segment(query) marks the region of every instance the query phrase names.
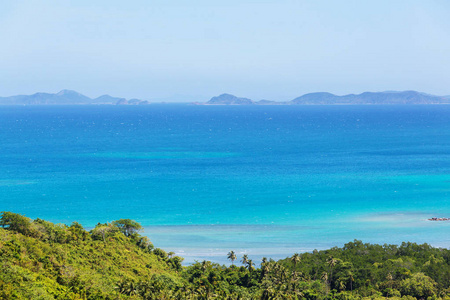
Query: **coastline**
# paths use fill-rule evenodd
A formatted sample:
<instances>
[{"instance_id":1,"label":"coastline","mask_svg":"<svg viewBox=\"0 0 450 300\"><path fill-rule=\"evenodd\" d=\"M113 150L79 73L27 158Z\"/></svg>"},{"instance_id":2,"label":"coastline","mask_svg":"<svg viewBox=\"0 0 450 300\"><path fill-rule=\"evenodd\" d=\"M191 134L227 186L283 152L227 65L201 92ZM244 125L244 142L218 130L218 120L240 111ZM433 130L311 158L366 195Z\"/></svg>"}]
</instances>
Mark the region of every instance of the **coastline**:
<instances>
[{"instance_id":1,"label":"coastline","mask_svg":"<svg viewBox=\"0 0 450 300\"><path fill-rule=\"evenodd\" d=\"M366 243L385 244L399 244L405 241L414 242L419 244L426 243L435 247L450 248L450 237L446 237L445 233L450 229L450 223L444 222L428 222L426 214L415 212L407 213L403 212L383 213L372 214L355 217L346 224L337 224L338 230L333 229L323 232L322 228L311 226L271 225L173 225L144 226L143 235L148 236L156 246L173 252L185 258L183 264L188 265L197 261L208 260L218 263L228 265L226 254L232 250L241 255L246 254L258 261L263 257L270 257L276 259L283 259L296 253L312 252L314 250L323 250L335 247L341 247L349 241L356 239Z\"/></svg>"}]
</instances>

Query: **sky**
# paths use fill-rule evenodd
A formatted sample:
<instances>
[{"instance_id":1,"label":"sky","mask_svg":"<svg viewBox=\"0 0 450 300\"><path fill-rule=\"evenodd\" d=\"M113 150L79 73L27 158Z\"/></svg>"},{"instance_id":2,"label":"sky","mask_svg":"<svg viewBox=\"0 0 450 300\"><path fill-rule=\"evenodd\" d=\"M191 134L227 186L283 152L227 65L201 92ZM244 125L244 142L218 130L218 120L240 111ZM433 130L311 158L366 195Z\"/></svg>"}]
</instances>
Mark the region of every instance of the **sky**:
<instances>
[{"instance_id":1,"label":"sky","mask_svg":"<svg viewBox=\"0 0 450 300\"><path fill-rule=\"evenodd\" d=\"M368 91L403 90L415 90L438 95L450 95L450 0L308 0L284 0L268 1L228 0L224 1L206 0L72 0L2 0L0 4L0 97L39 92L57 92L62 89L72 89L91 97L107 94L119 97L169 101L205 101L218 94L229 93L255 100L263 99L285 101L306 93L324 91L340 95Z\"/></svg>"}]
</instances>

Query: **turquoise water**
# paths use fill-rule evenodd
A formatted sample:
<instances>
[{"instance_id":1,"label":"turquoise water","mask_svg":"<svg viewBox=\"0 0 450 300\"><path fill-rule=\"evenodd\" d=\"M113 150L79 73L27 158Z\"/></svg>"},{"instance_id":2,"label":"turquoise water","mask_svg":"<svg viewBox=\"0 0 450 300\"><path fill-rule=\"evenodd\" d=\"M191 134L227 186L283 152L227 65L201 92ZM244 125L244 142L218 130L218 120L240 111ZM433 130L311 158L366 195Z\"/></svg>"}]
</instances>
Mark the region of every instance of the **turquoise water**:
<instances>
[{"instance_id":1,"label":"turquoise water","mask_svg":"<svg viewBox=\"0 0 450 300\"><path fill-rule=\"evenodd\" d=\"M156 246L182 254L188 263L203 258L225 263L226 253L232 249L258 260L262 256L281 258L296 252L339 246L354 239L377 243L424 242L443 247L450 247L450 222L428 222L429 217L450 217L450 106L219 106L151 105L138 107L110 106L52 106L0 107L0 209L68 224L76 220L87 227L121 218L135 219L145 226L145 232Z\"/></svg>"}]
</instances>

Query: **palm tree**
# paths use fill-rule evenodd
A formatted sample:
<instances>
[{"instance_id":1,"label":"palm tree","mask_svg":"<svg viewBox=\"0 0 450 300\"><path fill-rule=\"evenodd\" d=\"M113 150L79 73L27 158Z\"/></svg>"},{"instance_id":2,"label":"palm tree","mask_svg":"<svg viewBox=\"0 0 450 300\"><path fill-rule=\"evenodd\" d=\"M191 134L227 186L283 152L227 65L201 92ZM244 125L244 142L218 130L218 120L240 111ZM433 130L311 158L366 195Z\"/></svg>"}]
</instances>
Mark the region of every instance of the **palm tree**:
<instances>
[{"instance_id":1,"label":"palm tree","mask_svg":"<svg viewBox=\"0 0 450 300\"><path fill-rule=\"evenodd\" d=\"M126 291L127 281L125 280L123 280L119 282L115 288L119 293L124 293L125 289Z\"/></svg>"},{"instance_id":2,"label":"palm tree","mask_svg":"<svg viewBox=\"0 0 450 300\"><path fill-rule=\"evenodd\" d=\"M270 263L266 262L263 262L261 265L262 276L261 277L263 278L269 273L270 269Z\"/></svg>"},{"instance_id":3,"label":"palm tree","mask_svg":"<svg viewBox=\"0 0 450 300\"><path fill-rule=\"evenodd\" d=\"M300 279L300 278L303 274L300 272L293 271L291 274L291 279L294 281L296 281Z\"/></svg>"},{"instance_id":4,"label":"palm tree","mask_svg":"<svg viewBox=\"0 0 450 300\"><path fill-rule=\"evenodd\" d=\"M351 292L353 290L352 286L352 282L354 281L353 273L350 271L348 272L350 283Z\"/></svg>"},{"instance_id":5,"label":"palm tree","mask_svg":"<svg viewBox=\"0 0 450 300\"><path fill-rule=\"evenodd\" d=\"M328 292L328 285L329 287L328 282L328 274L325 272L324 271L321 277L321 278L324 282L326 284L327 290L327 294Z\"/></svg>"},{"instance_id":6,"label":"palm tree","mask_svg":"<svg viewBox=\"0 0 450 300\"><path fill-rule=\"evenodd\" d=\"M301 258L299 254L297 253L296 253L292 256L291 261L292 261L294 265L294 270L295 268L298 262L299 263L301 260Z\"/></svg>"},{"instance_id":7,"label":"palm tree","mask_svg":"<svg viewBox=\"0 0 450 300\"><path fill-rule=\"evenodd\" d=\"M232 261L232 265L234 265L234 262L236 259L237 258L235 253L234 251L230 251L228 254L227 258Z\"/></svg>"},{"instance_id":8,"label":"palm tree","mask_svg":"<svg viewBox=\"0 0 450 300\"><path fill-rule=\"evenodd\" d=\"M322 272L324 273L322 274L321 279L326 282L328 281L328 274L326 272Z\"/></svg>"},{"instance_id":9,"label":"palm tree","mask_svg":"<svg viewBox=\"0 0 450 300\"><path fill-rule=\"evenodd\" d=\"M391 273L388 273L387 277L385 278L387 279L389 283L389 287L392 288L393 277Z\"/></svg>"},{"instance_id":10,"label":"palm tree","mask_svg":"<svg viewBox=\"0 0 450 300\"><path fill-rule=\"evenodd\" d=\"M246 265L248 262L248 255L246 254L244 254L241 261L243 265Z\"/></svg>"},{"instance_id":11,"label":"palm tree","mask_svg":"<svg viewBox=\"0 0 450 300\"><path fill-rule=\"evenodd\" d=\"M343 281L339 281L339 290L341 291L345 290L346 286L345 282Z\"/></svg>"},{"instance_id":12,"label":"palm tree","mask_svg":"<svg viewBox=\"0 0 450 300\"><path fill-rule=\"evenodd\" d=\"M338 262L338 260L334 258L331 255L327 260L327 262L330 267L330 287L331 287L333 272L333 268Z\"/></svg>"},{"instance_id":13,"label":"palm tree","mask_svg":"<svg viewBox=\"0 0 450 300\"><path fill-rule=\"evenodd\" d=\"M293 271L291 274L291 279L293 290L296 290L297 283L299 282L300 278L300 276L303 274L300 272Z\"/></svg>"},{"instance_id":14,"label":"palm tree","mask_svg":"<svg viewBox=\"0 0 450 300\"><path fill-rule=\"evenodd\" d=\"M205 272L207 268L208 262L205 260L203 260L201 264L201 268L203 272Z\"/></svg>"},{"instance_id":15,"label":"palm tree","mask_svg":"<svg viewBox=\"0 0 450 300\"><path fill-rule=\"evenodd\" d=\"M262 265L266 263L267 263L267 258L265 257L263 257L261 261L261 265Z\"/></svg>"},{"instance_id":16,"label":"palm tree","mask_svg":"<svg viewBox=\"0 0 450 300\"><path fill-rule=\"evenodd\" d=\"M131 296L133 295L137 295L137 286L134 281L130 280L129 280L125 287L125 291L124 294L127 295Z\"/></svg>"},{"instance_id":17,"label":"palm tree","mask_svg":"<svg viewBox=\"0 0 450 300\"><path fill-rule=\"evenodd\" d=\"M247 262L247 266L249 271L251 272L254 264L252 260L250 259L248 259Z\"/></svg>"}]
</instances>

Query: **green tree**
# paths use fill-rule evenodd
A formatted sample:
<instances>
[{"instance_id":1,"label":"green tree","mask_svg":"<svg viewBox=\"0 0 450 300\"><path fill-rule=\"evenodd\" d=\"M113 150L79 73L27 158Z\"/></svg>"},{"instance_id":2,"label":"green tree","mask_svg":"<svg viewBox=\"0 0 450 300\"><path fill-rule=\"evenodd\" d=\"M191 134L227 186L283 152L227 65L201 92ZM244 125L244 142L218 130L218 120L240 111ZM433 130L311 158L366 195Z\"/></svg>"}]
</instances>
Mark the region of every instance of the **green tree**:
<instances>
[{"instance_id":1,"label":"green tree","mask_svg":"<svg viewBox=\"0 0 450 300\"><path fill-rule=\"evenodd\" d=\"M234 265L234 262L236 259L237 258L235 253L234 251L230 251L228 254L227 259L228 259L232 261L232 265Z\"/></svg>"},{"instance_id":2,"label":"green tree","mask_svg":"<svg viewBox=\"0 0 450 300\"><path fill-rule=\"evenodd\" d=\"M246 265L247 263L247 267L250 272L252 271L254 264L252 260L250 259L248 259Z\"/></svg>"},{"instance_id":3,"label":"green tree","mask_svg":"<svg viewBox=\"0 0 450 300\"><path fill-rule=\"evenodd\" d=\"M118 231L118 228L110 223L108 224L102 224L98 223L95 228L91 231L91 235L94 240L103 240L104 242L106 241L106 237L111 235Z\"/></svg>"},{"instance_id":4,"label":"green tree","mask_svg":"<svg viewBox=\"0 0 450 300\"><path fill-rule=\"evenodd\" d=\"M153 251L154 246L151 241L150 241L148 237L144 236L142 236L138 238L136 242L137 246L138 246L142 249L146 251L151 252L152 249Z\"/></svg>"},{"instance_id":5,"label":"green tree","mask_svg":"<svg viewBox=\"0 0 450 300\"><path fill-rule=\"evenodd\" d=\"M243 265L246 265L248 263L248 259L249 259L247 254L244 254L241 261Z\"/></svg>"},{"instance_id":6,"label":"green tree","mask_svg":"<svg viewBox=\"0 0 450 300\"><path fill-rule=\"evenodd\" d=\"M121 219L119 220L111 222L114 226L118 227L120 232L121 232L126 236L128 237L142 230L142 226L137 222L133 220L129 219Z\"/></svg>"},{"instance_id":7,"label":"green tree","mask_svg":"<svg viewBox=\"0 0 450 300\"><path fill-rule=\"evenodd\" d=\"M31 231L31 219L19 214L4 211L0 213L2 214L2 215L0 219L0 226L9 230L15 231L21 233L25 235L29 235Z\"/></svg>"},{"instance_id":8,"label":"green tree","mask_svg":"<svg viewBox=\"0 0 450 300\"><path fill-rule=\"evenodd\" d=\"M73 222L68 229L68 231L70 231L72 235L71 238L72 240L76 240L80 239L81 240L85 240L90 238L89 233L85 230L84 229L82 225L77 222Z\"/></svg>"},{"instance_id":9,"label":"green tree","mask_svg":"<svg viewBox=\"0 0 450 300\"><path fill-rule=\"evenodd\" d=\"M163 259L167 259L168 257L167 253L163 249L157 248L153 250L153 254Z\"/></svg>"},{"instance_id":10,"label":"green tree","mask_svg":"<svg viewBox=\"0 0 450 300\"><path fill-rule=\"evenodd\" d=\"M432 279L423 273L417 273L413 274L411 278L408 278L401 281L399 289L402 295L409 295L417 298L418 299L426 299L435 295L436 291L436 282Z\"/></svg>"},{"instance_id":11,"label":"green tree","mask_svg":"<svg viewBox=\"0 0 450 300\"><path fill-rule=\"evenodd\" d=\"M297 253L295 253L291 258L292 263L294 264L294 268L295 268L297 264L301 261L301 258L299 254Z\"/></svg>"},{"instance_id":12,"label":"green tree","mask_svg":"<svg viewBox=\"0 0 450 300\"><path fill-rule=\"evenodd\" d=\"M177 256L173 256L175 257L170 258L168 262L171 264L174 269L178 271L182 270L182 262L184 259L184 258Z\"/></svg>"},{"instance_id":13,"label":"green tree","mask_svg":"<svg viewBox=\"0 0 450 300\"><path fill-rule=\"evenodd\" d=\"M321 276L321 278L325 284L327 288L327 292L328 294L329 285L328 278L328 274L325 272L323 272Z\"/></svg>"},{"instance_id":14,"label":"green tree","mask_svg":"<svg viewBox=\"0 0 450 300\"><path fill-rule=\"evenodd\" d=\"M331 256L326 261L330 268L330 271L329 282L331 288L333 277L333 269L336 265L338 262L339 261Z\"/></svg>"}]
</instances>

